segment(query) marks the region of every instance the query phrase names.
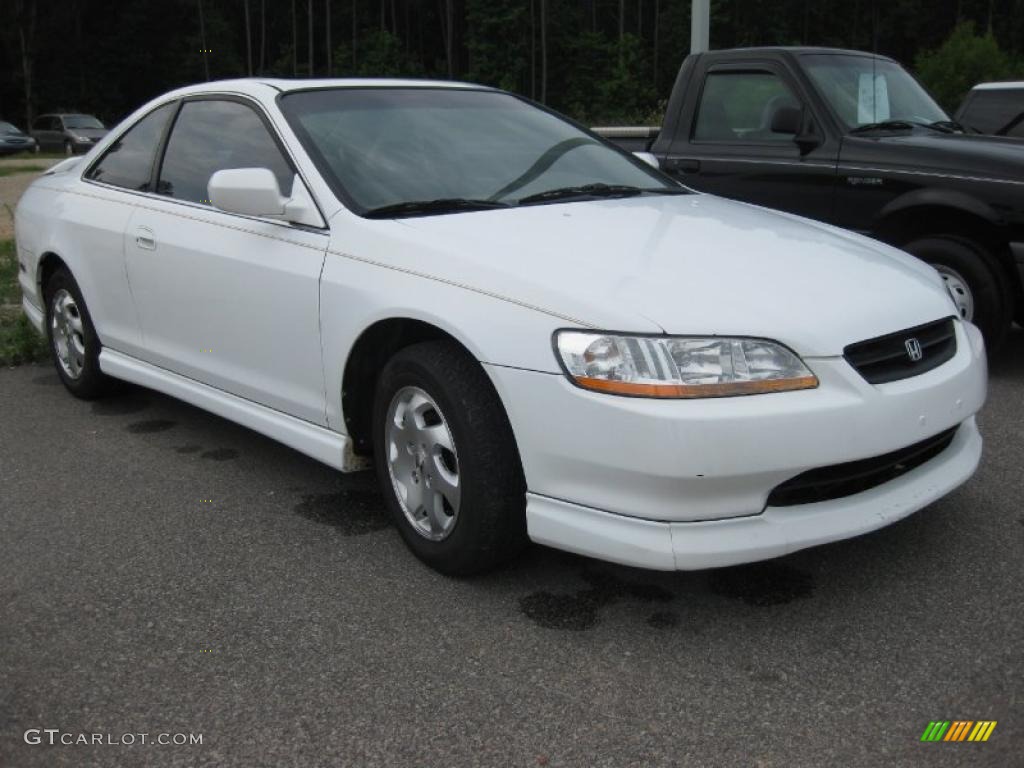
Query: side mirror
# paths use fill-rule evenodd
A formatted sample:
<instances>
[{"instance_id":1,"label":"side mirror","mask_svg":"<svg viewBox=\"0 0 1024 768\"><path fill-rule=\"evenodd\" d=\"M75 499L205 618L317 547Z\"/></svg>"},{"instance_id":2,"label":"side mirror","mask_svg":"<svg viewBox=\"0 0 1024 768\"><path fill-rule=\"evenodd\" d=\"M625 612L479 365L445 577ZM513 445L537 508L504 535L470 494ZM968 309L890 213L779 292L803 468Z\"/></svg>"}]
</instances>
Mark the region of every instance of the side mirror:
<instances>
[{"instance_id":1,"label":"side mirror","mask_svg":"<svg viewBox=\"0 0 1024 768\"><path fill-rule=\"evenodd\" d=\"M801 132L803 117L803 110L797 107L789 106L781 106L773 114L770 127L772 133L797 135Z\"/></svg>"},{"instance_id":2,"label":"side mirror","mask_svg":"<svg viewBox=\"0 0 1024 768\"><path fill-rule=\"evenodd\" d=\"M226 212L275 219L323 228L324 223L313 201L300 178L296 175L294 179L291 198L283 198L275 174L267 168L239 168L216 171L208 181L208 197L213 206Z\"/></svg>"},{"instance_id":3,"label":"side mirror","mask_svg":"<svg viewBox=\"0 0 1024 768\"><path fill-rule=\"evenodd\" d=\"M660 169L660 164L656 156L649 152L638 151L631 153L636 157L656 169Z\"/></svg>"}]
</instances>

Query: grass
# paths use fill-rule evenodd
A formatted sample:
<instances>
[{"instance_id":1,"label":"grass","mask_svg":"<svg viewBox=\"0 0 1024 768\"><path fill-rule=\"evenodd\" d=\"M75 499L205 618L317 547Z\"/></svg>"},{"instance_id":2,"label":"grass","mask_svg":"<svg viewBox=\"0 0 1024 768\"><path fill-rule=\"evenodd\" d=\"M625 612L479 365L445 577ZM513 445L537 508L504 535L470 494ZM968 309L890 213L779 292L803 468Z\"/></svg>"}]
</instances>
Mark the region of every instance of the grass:
<instances>
[{"instance_id":1,"label":"grass","mask_svg":"<svg viewBox=\"0 0 1024 768\"><path fill-rule=\"evenodd\" d=\"M18 269L13 240L0 240L0 366L10 366L33 362L45 359L49 353L45 340L30 323L20 308L21 295L17 280Z\"/></svg>"},{"instance_id":2,"label":"grass","mask_svg":"<svg viewBox=\"0 0 1024 768\"><path fill-rule=\"evenodd\" d=\"M0 177L2 177L26 173L36 173L48 170L48 166L42 165L26 165L22 166L14 166L0 167Z\"/></svg>"}]
</instances>

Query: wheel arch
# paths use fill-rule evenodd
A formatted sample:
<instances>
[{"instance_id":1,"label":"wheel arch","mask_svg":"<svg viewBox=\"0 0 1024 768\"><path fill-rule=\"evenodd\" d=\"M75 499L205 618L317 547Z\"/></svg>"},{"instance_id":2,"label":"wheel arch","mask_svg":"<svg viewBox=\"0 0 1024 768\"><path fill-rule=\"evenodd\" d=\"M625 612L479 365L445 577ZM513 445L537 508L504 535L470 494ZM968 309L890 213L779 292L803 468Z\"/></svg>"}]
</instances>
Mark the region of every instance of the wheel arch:
<instances>
[{"instance_id":1,"label":"wheel arch","mask_svg":"<svg viewBox=\"0 0 1024 768\"><path fill-rule=\"evenodd\" d=\"M37 263L36 276L37 291L45 306L46 298L45 293L46 285L50 278L58 269L64 268L71 274L71 270L62 257L52 250L47 250L42 253Z\"/></svg>"},{"instance_id":2,"label":"wheel arch","mask_svg":"<svg viewBox=\"0 0 1024 768\"><path fill-rule=\"evenodd\" d=\"M341 406L346 431L352 440L353 450L357 455L366 456L372 453L372 438L371 425L373 400L377 379L385 364L401 349L423 341L438 340L449 340L460 346L472 359L477 359L465 342L447 330L430 322L410 317L391 317L375 321L361 332L352 346L346 359L342 379Z\"/></svg>"},{"instance_id":3,"label":"wheel arch","mask_svg":"<svg viewBox=\"0 0 1024 768\"><path fill-rule=\"evenodd\" d=\"M1007 223L989 204L965 193L953 190L931 189L918 189L893 200L880 211L873 228L873 236L891 245L901 247L917 239L928 236L952 235L968 239L982 246L996 261L1000 271L999 278L1007 282L1015 307L1024 306L1024 290L1009 247L1010 238Z\"/></svg>"}]
</instances>

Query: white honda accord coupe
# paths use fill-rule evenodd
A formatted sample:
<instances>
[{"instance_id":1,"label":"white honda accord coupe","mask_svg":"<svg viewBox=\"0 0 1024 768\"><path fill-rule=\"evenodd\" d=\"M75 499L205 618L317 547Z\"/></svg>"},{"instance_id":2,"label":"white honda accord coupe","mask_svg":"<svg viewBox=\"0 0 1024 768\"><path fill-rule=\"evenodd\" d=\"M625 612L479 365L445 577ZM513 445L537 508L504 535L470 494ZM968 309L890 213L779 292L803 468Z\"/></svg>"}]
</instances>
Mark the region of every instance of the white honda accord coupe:
<instances>
[{"instance_id":1,"label":"white honda accord coupe","mask_svg":"<svg viewBox=\"0 0 1024 768\"><path fill-rule=\"evenodd\" d=\"M430 566L452 575L479 572L515 554L528 540L615 562L656 569L697 569L765 559L876 529L921 509L970 478L983 446L974 418L986 395L986 364L980 332L961 319L938 274L929 266L878 242L794 217L693 192L564 118L508 93L462 84L379 80L240 80L182 88L141 107L83 157L61 163L30 186L16 210L16 239L25 312L49 340L58 373L72 395L93 399L115 378L158 390L245 425L344 472L375 465L389 512L408 546Z\"/></svg>"}]
</instances>

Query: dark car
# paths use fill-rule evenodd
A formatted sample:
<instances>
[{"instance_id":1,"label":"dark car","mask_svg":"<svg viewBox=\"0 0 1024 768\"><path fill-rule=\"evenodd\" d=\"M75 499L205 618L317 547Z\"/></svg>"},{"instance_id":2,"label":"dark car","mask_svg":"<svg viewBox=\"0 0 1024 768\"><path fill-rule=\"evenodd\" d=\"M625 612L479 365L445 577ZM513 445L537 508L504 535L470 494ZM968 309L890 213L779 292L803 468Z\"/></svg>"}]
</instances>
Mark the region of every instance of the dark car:
<instances>
[{"instance_id":1,"label":"dark car","mask_svg":"<svg viewBox=\"0 0 1024 768\"><path fill-rule=\"evenodd\" d=\"M46 114L35 119L30 133L36 141L39 150L62 152L67 155L85 153L109 131L96 117L83 114Z\"/></svg>"},{"instance_id":2,"label":"dark car","mask_svg":"<svg viewBox=\"0 0 1024 768\"><path fill-rule=\"evenodd\" d=\"M995 82L977 85L970 92L956 114L956 120L970 128L985 134L1018 138L1024 138L1024 82Z\"/></svg>"},{"instance_id":3,"label":"dark car","mask_svg":"<svg viewBox=\"0 0 1024 768\"><path fill-rule=\"evenodd\" d=\"M12 155L19 152L33 152L36 147L36 139L23 133L16 125L0 120L0 155Z\"/></svg>"},{"instance_id":4,"label":"dark car","mask_svg":"<svg viewBox=\"0 0 1024 768\"><path fill-rule=\"evenodd\" d=\"M36 141L31 137L23 133L14 125L8 122L0 121L0 155L12 154L27 151L33 151L36 146Z\"/></svg>"},{"instance_id":5,"label":"dark car","mask_svg":"<svg viewBox=\"0 0 1024 768\"><path fill-rule=\"evenodd\" d=\"M798 47L720 50L686 57L675 83L660 132L641 147L635 129L621 138L616 128L597 131L628 149L651 151L664 171L695 189L799 214L875 237L911 253L934 266L942 274L962 316L980 326L991 349L998 347L1013 319L1024 320L1024 146L1019 139L972 134L950 119L918 81L891 58L854 51Z\"/></svg>"}]
</instances>

